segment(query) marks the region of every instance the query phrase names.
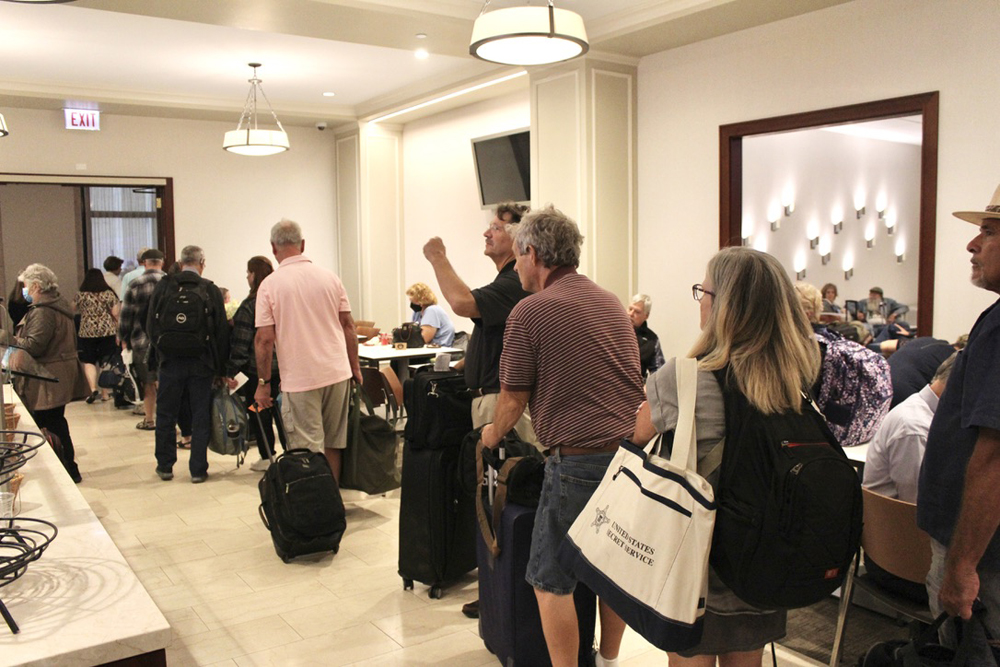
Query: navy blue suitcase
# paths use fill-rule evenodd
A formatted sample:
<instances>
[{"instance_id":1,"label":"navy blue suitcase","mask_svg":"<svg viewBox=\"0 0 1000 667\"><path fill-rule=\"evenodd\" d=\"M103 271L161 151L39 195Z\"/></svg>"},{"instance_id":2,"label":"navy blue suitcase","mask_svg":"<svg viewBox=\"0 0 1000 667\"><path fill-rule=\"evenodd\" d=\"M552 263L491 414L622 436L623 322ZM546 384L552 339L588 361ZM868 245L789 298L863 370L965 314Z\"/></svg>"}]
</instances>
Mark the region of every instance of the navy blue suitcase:
<instances>
[{"instance_id":1,"label":"navy blue suitcase","mask_svg":"<svg viewBox=\"0 0 1000 667\"><path fill-rule=\"evenodd\" d=\"M499 534L500 555L494 560L481 532L477 530L477 556L479 583L479 632L487 648L506 667L526 666L541 667L551 665L543 632L534 590L524 579L530 551L531 538L535 517L535 509L508 503L502 513ZM595 665L593 652L596 616L596 595L583 585L578 583L574 596L580 630L580 646L579 665L589 667Z\"/></svg>"}]
</instances>

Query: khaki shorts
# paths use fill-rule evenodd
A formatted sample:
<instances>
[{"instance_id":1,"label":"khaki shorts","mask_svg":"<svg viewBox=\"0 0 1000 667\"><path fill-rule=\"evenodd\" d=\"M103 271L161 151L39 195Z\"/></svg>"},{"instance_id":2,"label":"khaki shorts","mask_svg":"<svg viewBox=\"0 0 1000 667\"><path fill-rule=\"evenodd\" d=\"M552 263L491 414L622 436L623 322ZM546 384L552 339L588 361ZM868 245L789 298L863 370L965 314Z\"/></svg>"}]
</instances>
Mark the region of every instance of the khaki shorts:
<instances>
[{"instance_id":1,"label":"khaki shorts","mask_svg":"<svg viewBox=\"0 0 1000 667\"><path fill-rule=\"evenodd\" d=\"M303 392L283 392L281 414L288 440L289 448L305 448L321 453L326 449L342 449L346 448L351 378L335 384Z\"/></svg>"}]
</instances>

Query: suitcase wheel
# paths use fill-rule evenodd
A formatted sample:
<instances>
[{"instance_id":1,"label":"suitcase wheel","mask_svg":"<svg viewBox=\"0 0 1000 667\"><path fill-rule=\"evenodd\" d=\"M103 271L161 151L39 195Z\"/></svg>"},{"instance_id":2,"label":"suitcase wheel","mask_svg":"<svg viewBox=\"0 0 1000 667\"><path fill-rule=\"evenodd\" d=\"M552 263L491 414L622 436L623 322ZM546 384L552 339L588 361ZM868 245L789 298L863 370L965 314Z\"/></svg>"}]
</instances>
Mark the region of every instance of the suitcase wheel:
<instances>
[{"instance_id":1,"label":"suitcase wheel","mask_svg":"<svg viewBox=\"0 0 1000 667\"><path fill-rule=\"evenodd\" d=\"M414 584L413 579L403 578L403 590L413 590Z\"/></svg>"},{"instance_id":2,"label":"suitcase wheel","mask_svg":"<svg viewBox=\"0 0 1000 667\"><path fill-rule=\"evenodd\" d=\"M429 597L432 599L441 599L443 594L442 587L438 585L432 585L429 592Z\"/></svg>"}]
</instances>

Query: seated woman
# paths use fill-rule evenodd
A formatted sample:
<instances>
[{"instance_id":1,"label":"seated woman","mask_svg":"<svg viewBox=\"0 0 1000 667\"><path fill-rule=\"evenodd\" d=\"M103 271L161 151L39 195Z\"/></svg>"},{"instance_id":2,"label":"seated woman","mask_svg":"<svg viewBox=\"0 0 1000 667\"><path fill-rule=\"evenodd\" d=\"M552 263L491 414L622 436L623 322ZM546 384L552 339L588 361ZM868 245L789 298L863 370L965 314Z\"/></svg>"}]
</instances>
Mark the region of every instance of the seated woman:
<instances>
[{"instance_id":1,"label":"seated woman","mask_svg":"<svg viewBox=\"0 0 1000 667\"><path fill-rule=\"evenodd\" d=\"M783 267L770 255L745 247L732 247L721 250L710 260L703 284L693 285L693 296L700 306L701 335L688 356L700 359L695 413L699 462L725 435L724 396L712 371L726 368L729 381L756 408L766 414L801 410L801 391L813 384L819 372L820 357L816 339ZM756 608L737 597L710 568L703 637L699 645L685 652L668 654L671 667L710 667L718 661L722 667L760 667L764 645L785 635L786 612ZM633 439L637 444L647 443L658 433L672 432L677 425L678 405L674 358L647 379L647 401L638 411ZM701 472L717 491L718 469Z\"/></svg>"},{"instance_id":2,"label":"seated woman","mask_svg":"<svg viewBox=\"0 0 1000 667\"><path fill-rule=\"evenodd\" d=\"M454 327L448 315L437 303L436 295L425 283L415 283L407 289L406 294L410 301L410 306L414 313L412 321L420 324L423 338L425 344L433 344L446 347L452 345L455 335Z\"/></svg>"}]
</instances>

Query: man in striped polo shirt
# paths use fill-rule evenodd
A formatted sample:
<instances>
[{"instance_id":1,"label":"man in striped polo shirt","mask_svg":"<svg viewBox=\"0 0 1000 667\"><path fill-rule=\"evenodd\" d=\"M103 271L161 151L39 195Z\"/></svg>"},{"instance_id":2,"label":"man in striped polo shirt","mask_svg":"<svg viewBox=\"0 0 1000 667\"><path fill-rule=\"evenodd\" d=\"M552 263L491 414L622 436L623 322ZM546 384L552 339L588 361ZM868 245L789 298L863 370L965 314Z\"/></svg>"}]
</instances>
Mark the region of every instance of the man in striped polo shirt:
<instances>
[{"instance_id":1,"label":"man in striped polo shirt","mask_svg":"<svg viewBox=\"0 0 1000 667\"><path fill-rule=\"evenodd\" d=\"M552 665L576 665L580 637L572 595L577 580L557 563L556 552L567 531L599 483L622 438L632 433L635 412L644 398L638 348L633 326L617 297L577 272L583 238L574 222L552 206L524 218L515 233L516 271L525 290L533 294L519 302L508 318L500 367L501 390L493 422L485 427L481 437L485 446L494 448L528 405L540 443L549 450L543 487L535 523L526 579L535 589ZM600 612L602 626L598 665L615 665L625 624L602 601Z\"/></svg>"}]
</instances>

